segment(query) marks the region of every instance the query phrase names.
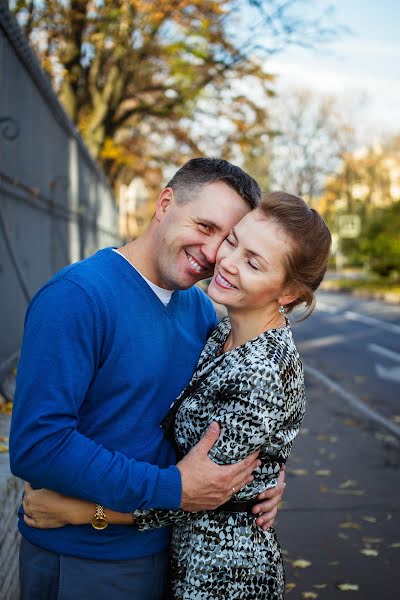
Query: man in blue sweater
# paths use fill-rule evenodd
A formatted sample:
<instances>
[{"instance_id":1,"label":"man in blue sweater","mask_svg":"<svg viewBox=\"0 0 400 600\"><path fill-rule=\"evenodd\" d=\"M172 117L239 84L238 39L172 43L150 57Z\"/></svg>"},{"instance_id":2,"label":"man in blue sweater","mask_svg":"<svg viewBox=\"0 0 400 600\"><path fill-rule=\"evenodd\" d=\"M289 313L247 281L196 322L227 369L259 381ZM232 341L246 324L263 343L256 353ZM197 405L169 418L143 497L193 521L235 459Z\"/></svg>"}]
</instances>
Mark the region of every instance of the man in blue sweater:
<instances>
[{"instance_id":1,"label":"man in blue sweater","mask_svg":"<svg viewBox=\"0 0 400 600\"><path fill-rule=\"evenodd\" d=\"M139 507L194 510L214 509L250 480L258 458L254 455L235 465L219 466L208 459L208 452L219 435L218 425L212 426L197 446L177 466L173 449L163 435L159 422L190 378L209 333L218 321L210 300L193 284L212 275L217 249L235 223L260 201L260 189L254 180L237 167L218 159L194 159L182 167L160 193L151 225L141 237L118 249L108 248L60 271L38 291L27 311L10 438L10 457L12 473L30 482L35 489L43 487L98 503L92 524L51 529L28 527L20 513L19 528L23 536L21 547L21 596L23 600L121 599L156 600L163 598L169 539L168 528L139 533L133 526L112 526L102 529L107 524L103 506L125 513ZM271 500L260 504L259 524L270 522L282 493L282 485ZM261 500L272 497L269 491Z\"/></svg>"}]
</instances>

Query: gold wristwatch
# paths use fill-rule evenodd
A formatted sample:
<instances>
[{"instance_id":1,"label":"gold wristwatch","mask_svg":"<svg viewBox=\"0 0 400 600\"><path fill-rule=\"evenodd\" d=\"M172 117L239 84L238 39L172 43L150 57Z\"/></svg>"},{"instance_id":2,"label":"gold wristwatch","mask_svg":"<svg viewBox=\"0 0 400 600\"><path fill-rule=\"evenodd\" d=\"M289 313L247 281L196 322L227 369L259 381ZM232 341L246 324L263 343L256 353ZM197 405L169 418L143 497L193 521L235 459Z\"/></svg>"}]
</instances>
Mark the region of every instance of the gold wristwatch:
<instances>
[{"instance_id":1,"label":"gold wristwatch","mask_svg":"<svg viewBox=\"0 0 400 600\"><path fill-rule=\"evenodd\" d=\"M96 504L96 508L94 517L93 518L90 522L93 528L97 530L102 530L108 527L108 521L103 506L99 504Z\"/></svg>"}]
</instances>

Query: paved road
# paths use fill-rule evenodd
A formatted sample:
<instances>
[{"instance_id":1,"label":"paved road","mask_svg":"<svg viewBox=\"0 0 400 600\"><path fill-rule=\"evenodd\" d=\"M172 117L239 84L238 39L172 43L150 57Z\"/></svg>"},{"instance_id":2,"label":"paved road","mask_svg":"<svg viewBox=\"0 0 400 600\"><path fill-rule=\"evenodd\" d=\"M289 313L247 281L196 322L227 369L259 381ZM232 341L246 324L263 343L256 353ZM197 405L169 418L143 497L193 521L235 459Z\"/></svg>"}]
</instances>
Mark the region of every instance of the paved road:
<instances>
[{"instance_id":1,"label":"paved road","mask_svg":"<svg viewBox=\"0 0 400 600\"><path fill-rule=\"evenodd\" d=\"M394 422L400 418L400 305L393 305L373 300L361 300L346 294L322 292L318 294L317 310L311 318L293 329L300 353L305 364L317 370L377 412Z\"/></svg>"},{"instance_id":2,"label":"paved road","mask_svg":"<svg viewBox=\"0 0 400 600\"><path fill-rule=\"evenodd\" d=\"M306 369L308 412L287 466L287 491L277 524L278 532L285 555L288 600L302 599L337 600L345 594L361 600L400 600L400 438L383 423L373 418L374 414L383 415L389 424L400 426L396 418L400 413L400 393L395 368L400 366L400 308L371 301L360 301L343 294L321 293L319 297L319 310L309 321L293 329ZM357 402L373 410L367 414L361 411Z\"/></svg>"}]
</instances>

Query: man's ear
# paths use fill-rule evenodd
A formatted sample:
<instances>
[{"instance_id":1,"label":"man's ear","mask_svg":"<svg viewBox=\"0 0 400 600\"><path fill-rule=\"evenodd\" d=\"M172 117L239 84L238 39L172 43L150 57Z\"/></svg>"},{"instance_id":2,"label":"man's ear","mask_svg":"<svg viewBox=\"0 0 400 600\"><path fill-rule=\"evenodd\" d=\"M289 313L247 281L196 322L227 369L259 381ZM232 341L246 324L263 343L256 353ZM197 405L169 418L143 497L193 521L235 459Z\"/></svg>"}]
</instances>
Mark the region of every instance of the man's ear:
<instances>
[{"instance_id":1,"label":"man's ear","mask_svg":"<svg viewBox=\"0 0 400 600\"><path fill-rule=\"evenodd\" d=\"M155 216L156 220L161 221L165 214L168 210L175 200L172 188L168 187L162 190L158 197L156 205Z\"/></svg>"}]
</instances>

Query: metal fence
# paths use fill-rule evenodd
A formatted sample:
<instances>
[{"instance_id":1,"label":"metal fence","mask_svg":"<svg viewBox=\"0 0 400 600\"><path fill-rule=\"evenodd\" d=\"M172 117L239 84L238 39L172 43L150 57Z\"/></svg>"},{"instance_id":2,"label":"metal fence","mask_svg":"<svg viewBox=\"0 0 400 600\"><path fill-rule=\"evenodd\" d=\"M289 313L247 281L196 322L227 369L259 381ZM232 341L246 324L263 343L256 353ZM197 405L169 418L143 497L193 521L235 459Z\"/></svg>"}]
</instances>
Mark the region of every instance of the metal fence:
<instances>
[{"instance_id":1,"label":"metal fence","mask_svg":"<svg viewBox=\"0 0 400 600\"><path fill-rule=\"evenodd\" d=\"M23 37L20 29L4 3L0 1L0 316L1 324L0 347L0 368L16 354L20 345L24 315L28 301L43 282L59 269L92 253L101 247L118 244L117 215L112 192L104 176L90 156L80 137L61 106L34 53Z\"/></svg>"}]
</instances>

